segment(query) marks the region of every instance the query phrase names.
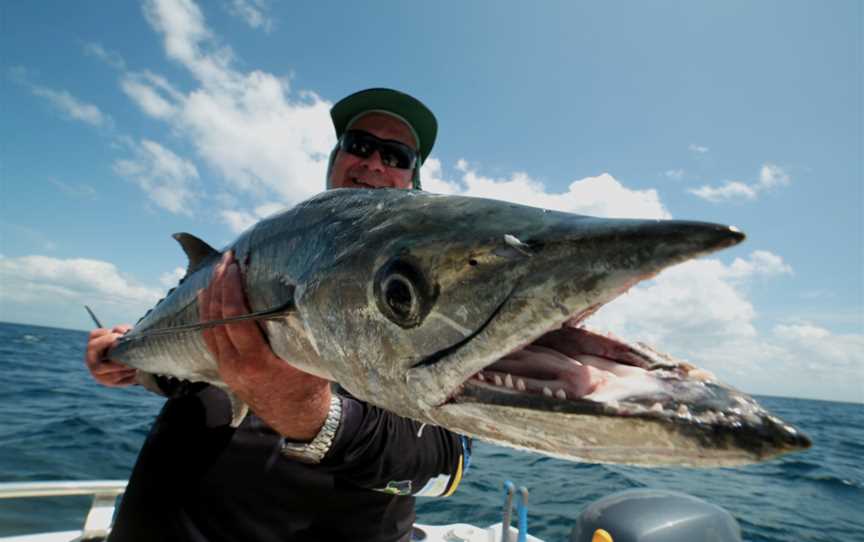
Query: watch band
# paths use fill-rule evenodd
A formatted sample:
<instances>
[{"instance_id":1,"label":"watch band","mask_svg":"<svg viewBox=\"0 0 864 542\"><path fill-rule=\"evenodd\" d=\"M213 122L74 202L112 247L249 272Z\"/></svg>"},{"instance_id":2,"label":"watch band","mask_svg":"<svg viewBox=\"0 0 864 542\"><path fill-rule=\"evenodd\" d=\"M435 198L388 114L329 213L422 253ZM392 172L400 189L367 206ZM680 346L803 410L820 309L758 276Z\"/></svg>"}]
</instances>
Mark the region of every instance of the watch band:
<instances>
[{"instance_id":1,"label":"watch band","mask_svg":"<svg viewBox=\"0 0 864 542\"><path fill-rule=\"evenodd\" d=\"M332 393L328 414L323 426L313 440L307 443L299 443L282 440L281 453L291 459L310 464L317 464L322 460L331 447L342 417L342 405L341 398L338 394Z\"/></svg>"}]
</instances>

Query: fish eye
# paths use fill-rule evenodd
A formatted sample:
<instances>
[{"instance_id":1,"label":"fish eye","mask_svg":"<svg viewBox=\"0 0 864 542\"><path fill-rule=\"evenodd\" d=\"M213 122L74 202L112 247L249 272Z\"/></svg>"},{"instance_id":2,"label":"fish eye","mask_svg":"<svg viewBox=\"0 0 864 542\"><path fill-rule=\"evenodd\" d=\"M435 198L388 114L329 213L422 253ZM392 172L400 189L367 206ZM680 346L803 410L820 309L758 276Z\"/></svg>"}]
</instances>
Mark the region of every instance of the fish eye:
<instances>
[{"instance_id":1,"label":"fish eye","mask_svg":"<svg viewBox=\"0 0 864 542\"><path fill-rule=\"evenodd\" d=\"M410 280L403 276L398 274L393 274L387 278L382 286L384 301L387 305L389 310L402 321L410 320L416 314L418 307L417 295Z\"/></svg>"},{"instance_id":2,"label":"fish eye","mask_svg":"<svg viewBox=\"0 0 864 542\"><path fill-rule=\"evenodd\" d=\"M396 259L386 264L378 271L375 283L375 295L379 309L389 320L403 328L410 328L418 326L430 311L436 297L434 289L430 287L427 281L416 265L405 259Z\"/></svg>"}]
</instances>

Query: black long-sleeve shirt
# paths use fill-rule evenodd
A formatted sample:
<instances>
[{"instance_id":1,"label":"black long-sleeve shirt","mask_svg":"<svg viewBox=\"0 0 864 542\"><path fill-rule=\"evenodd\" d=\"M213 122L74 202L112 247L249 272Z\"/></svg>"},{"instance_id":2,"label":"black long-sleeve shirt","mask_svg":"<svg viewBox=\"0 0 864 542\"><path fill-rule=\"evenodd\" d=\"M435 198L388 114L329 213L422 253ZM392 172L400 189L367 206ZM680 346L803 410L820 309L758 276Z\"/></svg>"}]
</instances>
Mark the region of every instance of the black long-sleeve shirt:
<instances>
[{"instance_id":1,"label":"black long-sleeve shirt","mask_svg":"<svg viewBox=\"0 0 864 542\"><path fill-rule=\"evenodd\" d=\"M442 428L422 425L343 395L343 417L330 450L319 465L309 465L287 459L279 453L281 437L251 413L237 429L229 427L230 407L226 396L216 388L208 388L168 400L141 449L109 541L306 541L350 540L376 542L408 540L414 519L414 495L449 495L458 485L469 456L467 440Z\"/></svg>"}]
</instances>

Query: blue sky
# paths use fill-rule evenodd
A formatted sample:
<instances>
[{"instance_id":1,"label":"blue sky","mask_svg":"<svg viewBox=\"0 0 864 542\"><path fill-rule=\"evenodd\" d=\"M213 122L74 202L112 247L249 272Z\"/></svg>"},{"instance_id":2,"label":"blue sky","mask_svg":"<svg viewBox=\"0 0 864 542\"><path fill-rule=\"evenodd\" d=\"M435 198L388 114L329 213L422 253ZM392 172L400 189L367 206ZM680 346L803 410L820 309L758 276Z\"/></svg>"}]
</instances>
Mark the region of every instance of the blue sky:
<instances>
[{"instance_id":1,"label":"blue sky","mask_svg":"<svg viewBox=\"0 0 864 542\"><path fill-rule=\"evenodd\" d=\"M424 169L424 186L431 191L484 196L596 215L688 218L735 224L749 235L742 247L672 269L607 306L592 323L629 339L644 340L710 369L735 386L756 393L864 402L864 279L862 225L862 4L856 1L578 2L272 2L261 0L153 2L4 2L0 12L0 320L83 329L91 327L81 303L89 303L106 322L135 321L176 279L185 259L169 234L187 230L218 246L229 243L244 227L271 212L294 204L323 189L324 160L334 141L327 111L336 100L363 87L390 86L416 94L436 112L441 126L437 145Z\"/></svg>"}]
</instances>

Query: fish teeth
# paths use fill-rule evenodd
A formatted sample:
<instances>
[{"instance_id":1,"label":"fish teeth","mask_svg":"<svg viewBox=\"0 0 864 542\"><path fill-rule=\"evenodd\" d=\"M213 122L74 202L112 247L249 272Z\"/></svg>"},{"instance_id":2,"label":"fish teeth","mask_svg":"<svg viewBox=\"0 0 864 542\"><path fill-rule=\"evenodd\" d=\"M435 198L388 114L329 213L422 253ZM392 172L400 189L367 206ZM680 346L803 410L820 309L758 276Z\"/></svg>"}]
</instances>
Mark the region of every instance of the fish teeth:
<instances>
[{"instance_id":1,"label":"fish teeth","mask_svg":"<svg viewBox=\"0 0 864 542\"><path fill-rule=\"evenodd\" d=\"M478 372L475 376L480 381L485 381L485 377L483 373L482 372Z\"/></svg>"},{"instance_id":2,"label":"fish teeth","mask_svg":"<svg viewBox=\"0 0 864 542\"><path fill-rule=\"evenodd\" d=\"M514 383L511 375L509 373L505 375L504 382L506 387L511 389L514 388Z\"/></svg>"},{"instance_id":3,"label":"fish teeth","mask_svg":"<svg viewBox=\"0 0 864 542\"><path fill-rule=\"evenodd\" d=\"M503 381L499 375L495 373L494 378L494 383L499 386L503 385Z\"/></svg>"},{"instance_id":4,"label":"fish teeth","mask_svg":"<svg viewBox=\"0 0 864 542\"><path fill-rule=\"evenodd\" d=\"M520 378L516 380L516 388L520 391L525 391L526 387L525 383L523 379Z\"/></svg>"},{"instance_id":5,"label":"fish teeth","mask_svg":"<svg viewBox=\"0 0 864 542\"><path fill-rule=\"evenodd\" d=\"M567 398L566 392L562 389L558 389L555 393L555 397L559 399L563 400Z\"/></svg>"},{"instance_id":6,"label":"fish teeth","mask_svg":"<svg viewBox=\"0 0 864 542\"><path fill-rule=\"evenodd\" d=\"M553 394L552 390L548 387L544 386L542 392L544 396L552 398Z\"/></svg>"},{"instance_id":7,"label":"fish teeth","mask_svg":"<svg viewBox=\"0 0 864 542\"><path fill-rule=\"evenodd\" d=\"M659 402L655 402L650 408L649 410L653 412L662 412L663 410L663 405Z\"/></svg>"}]
</instances>

